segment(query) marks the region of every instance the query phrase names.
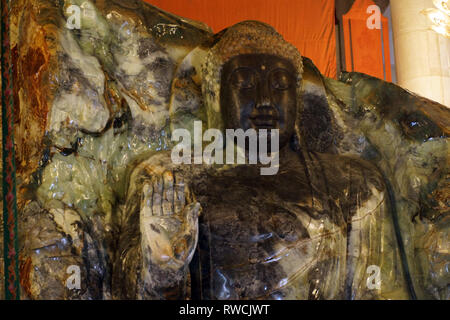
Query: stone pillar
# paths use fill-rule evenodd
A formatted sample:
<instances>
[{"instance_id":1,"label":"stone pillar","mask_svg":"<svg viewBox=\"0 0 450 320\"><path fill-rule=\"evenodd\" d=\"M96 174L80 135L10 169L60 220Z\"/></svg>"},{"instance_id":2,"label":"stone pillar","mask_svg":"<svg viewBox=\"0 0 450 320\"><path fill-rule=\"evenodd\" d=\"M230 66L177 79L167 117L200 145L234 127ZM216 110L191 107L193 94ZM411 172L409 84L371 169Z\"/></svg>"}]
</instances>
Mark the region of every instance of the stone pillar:
<instances>
[{"instance_id":1,"label":"stone pillar","mask_svg":"<svg viewBox=\"0 0 450 320\"><path fill-rule=\"evenodd\" d=\"M433 4L432 0L391 0L392 25L395 50L395 56L397 71L398 84L406 89L423 96L436 101L450 108L450 40L438 34L434 31L430 29L431 21L421 11L427 8L436 8Z\"/></svg>"}]
</instances>

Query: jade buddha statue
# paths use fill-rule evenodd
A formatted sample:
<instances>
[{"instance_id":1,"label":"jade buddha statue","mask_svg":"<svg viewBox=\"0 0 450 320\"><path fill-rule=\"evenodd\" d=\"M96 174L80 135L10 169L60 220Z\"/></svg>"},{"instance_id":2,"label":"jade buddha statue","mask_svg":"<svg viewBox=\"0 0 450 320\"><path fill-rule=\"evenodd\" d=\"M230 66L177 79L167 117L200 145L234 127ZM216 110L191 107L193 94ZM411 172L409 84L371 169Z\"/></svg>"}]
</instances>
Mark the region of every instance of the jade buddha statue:
<instances>
[{"instance_id":1,"label":"jade buddha statue","mask_svg":"<svg viewBox=\"0 0 450 320\"><path fill-rule=\"evenodd\" d=\"M450 299L448 268L449 164L448 142L450 111L441 105L415 95L399 87L364 74L343 72L337 80L324 77L313 63L266 24L253 21L243 22L215 34L204 24L173 15L140 0L63 0L19 0L12 2L11 41L15 83L17 178L21 283L22 299L247 299ZM264 164L249 164L253 150L225 140L224 149L230 147L247 157L247 164L175 164L171 158L174 134L178 128L191 132L199 120L207 130L277 131L279 137L258 145L279 159L274 175L261 175ZM67 29L71 5L80 7L80 29Z\"/></svg>"},{"instance_id":2,"label":"jade buddha statue","mask_svg":"<svg viewBox=\"0 0 450 320\"><path fill-rule=\"evenodd\" d=\"M204 299L365 299L397 297L407 298L408 294L395 237L389 200L383 176L372 163L353 157L309 151L302 148L296 130L296 121L301 118L303 96L302 87L303 64L301 54L271 27L260 22L246 21L227 29L218 42L210 49L203 67L203 90L207 112L208 128L279 131L279 150L270 150L279 153L279 171L274 175L260 175L259 165L173 165L169 153L161 153L139 164L131 176L124 222L127 234L137 234L132 247L127 235L118 249L122 254L117 262L120 266L119 290L124 298L152 298L160 299L181 298ZM380 272L381 283L370 286L370 266Z\"/></svg>"}]
</instances>

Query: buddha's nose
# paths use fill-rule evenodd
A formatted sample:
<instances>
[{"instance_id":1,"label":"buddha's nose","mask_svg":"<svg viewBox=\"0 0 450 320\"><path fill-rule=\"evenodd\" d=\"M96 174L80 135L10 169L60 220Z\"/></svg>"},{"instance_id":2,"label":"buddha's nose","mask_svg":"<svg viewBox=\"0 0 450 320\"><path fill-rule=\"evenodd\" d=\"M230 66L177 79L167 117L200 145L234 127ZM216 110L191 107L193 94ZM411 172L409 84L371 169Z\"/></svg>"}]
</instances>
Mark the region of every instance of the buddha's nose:
<instances>
[{"instance_id":1,"label":"buddha's nose","mask_svg":"<svg viewBox=\"0 0 450 320\"><path fill-rule=\"evenodd\" d=\"M268 108L272 107L272 103L270 95L270 91L268 86L266 82L261 82L258 87L258 97L256 105L256 108Z\"/></svg>"}]
</instances>

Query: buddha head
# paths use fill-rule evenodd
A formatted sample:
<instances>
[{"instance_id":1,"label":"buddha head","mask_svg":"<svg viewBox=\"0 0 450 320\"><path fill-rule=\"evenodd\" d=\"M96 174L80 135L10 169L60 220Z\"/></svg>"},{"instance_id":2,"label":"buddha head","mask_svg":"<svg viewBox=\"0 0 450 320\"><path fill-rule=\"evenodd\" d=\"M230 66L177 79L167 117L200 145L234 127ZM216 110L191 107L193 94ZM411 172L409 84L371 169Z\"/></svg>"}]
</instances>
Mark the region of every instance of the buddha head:
<instances>
[{"instance_id":1,"label":"buddha head","mask_svg":"<svg viewBox=\"0 0 450 320\"><path fill-rule=\"evenodd\" d=\"M209 128L226 129L241 129L245 130L253 128L257 131L263 129L279 129L279 148L285 146L294 134L300 95L300 87L303 68L301 55L295 47L286 41L269 25L255 21L244 21L233 26L218 34L218 40L209 52L203 70L203 95L205 99Z\"/></svg>"}]
</instances>

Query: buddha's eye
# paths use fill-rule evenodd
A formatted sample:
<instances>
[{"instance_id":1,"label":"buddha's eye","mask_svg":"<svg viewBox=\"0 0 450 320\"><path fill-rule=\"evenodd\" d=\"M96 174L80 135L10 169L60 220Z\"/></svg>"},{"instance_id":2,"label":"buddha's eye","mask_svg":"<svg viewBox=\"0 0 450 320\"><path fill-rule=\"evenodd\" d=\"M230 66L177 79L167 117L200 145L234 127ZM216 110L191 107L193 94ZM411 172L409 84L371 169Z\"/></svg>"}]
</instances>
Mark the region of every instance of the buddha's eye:
<instances>
[{"instance_id":1,"label":"buddha's eye","mask_svg":"<svg viewBox=\"0 0 450 320\"><path fill-rule=\"evenodd\" d=\"M235 70L234 70L230 78L230 81L233 86L240 89L251 89L255 87L256 85L256 76L255 71L249 68L239 68Z\"/></svg>"},{"instance_id":2,"label":"buddha's eye","mask_svg":"<svg viewBox=\"0 0 450 320\"><path fill-rule=\"evenodd\" d=\"M270 75L270 83L272 87L273 88L279 90L286 90L290 88L292 86L293 82L293 78L290 73L286 70L282 69L275 69Z\"/></svg>"}]
</instances>

